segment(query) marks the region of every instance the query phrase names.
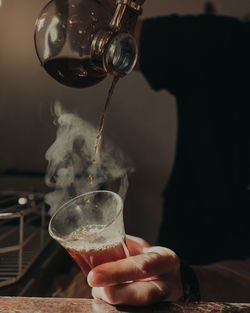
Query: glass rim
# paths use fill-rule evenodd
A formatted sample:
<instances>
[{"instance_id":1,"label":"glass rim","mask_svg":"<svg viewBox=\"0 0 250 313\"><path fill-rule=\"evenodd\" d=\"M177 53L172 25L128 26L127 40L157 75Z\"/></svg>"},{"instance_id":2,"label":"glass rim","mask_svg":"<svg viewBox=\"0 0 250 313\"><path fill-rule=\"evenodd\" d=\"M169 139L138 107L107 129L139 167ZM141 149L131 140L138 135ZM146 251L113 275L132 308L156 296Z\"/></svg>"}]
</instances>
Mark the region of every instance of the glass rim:
<instances>
[{"instance_id":1,"label":"glass rim","mask_svg":"<svg viewBox=\"0 0 250 313\"><path fill-rule=\"evenodd\" d=\"M48 227L48 230L51 237L59 242L65 242L69 241L65 239L60 237L56 236L52 230L51 224L56 215L60 212L67 206L82 197L97 193L107 193L111 194L117 198L118 200L118 204L120 203L121 205L117 213L113 218L111 222L106 225L105 226L103 229L98 232L98 236L100 234L113 224L117 219L122 212L123 210L123 201L120 195L112 191L106 190L96 190L98 191L93 191L82 194L77 196L72 199L71 199L58 208L55 213L51 216ZM95 234L91 234L93 235L84 236L82 239L78 239L83 241L84 237L92 238L91 237L97 235Z\"/></svg>"}]
</instances>

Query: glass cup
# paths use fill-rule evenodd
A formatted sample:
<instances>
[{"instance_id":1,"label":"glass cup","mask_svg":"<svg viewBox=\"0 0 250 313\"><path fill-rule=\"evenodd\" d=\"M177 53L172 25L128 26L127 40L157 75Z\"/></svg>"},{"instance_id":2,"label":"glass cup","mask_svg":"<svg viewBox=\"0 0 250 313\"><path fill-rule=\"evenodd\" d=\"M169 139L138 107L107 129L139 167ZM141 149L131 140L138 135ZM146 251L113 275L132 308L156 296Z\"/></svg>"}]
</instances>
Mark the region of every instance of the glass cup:
<instances>
[{"instance_id":1,"label":"glass cup","mask_svg":"<svg viewBox=\"0 0 250 313\"><path fill-rule=\"evenodd\" d=\"M125 240L125 233L123 219L123 201L119 195L110 191L94 191L76 197L63 205L52 217L49 224L49 234L62 245L74 259L86 276L93 267L108 262L125 258L129 255Z\"/></svg>"}]
</instances>

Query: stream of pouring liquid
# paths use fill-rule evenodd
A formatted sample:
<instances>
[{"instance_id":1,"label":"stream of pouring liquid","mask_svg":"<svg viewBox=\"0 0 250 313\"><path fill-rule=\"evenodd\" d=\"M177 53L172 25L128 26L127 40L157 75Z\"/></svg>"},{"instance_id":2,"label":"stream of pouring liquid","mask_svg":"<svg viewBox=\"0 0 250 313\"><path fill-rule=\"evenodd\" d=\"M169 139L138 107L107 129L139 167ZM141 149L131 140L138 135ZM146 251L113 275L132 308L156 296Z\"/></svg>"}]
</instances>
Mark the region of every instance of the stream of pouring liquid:
<instances>
[{"instance_id":1,"label":"stream of pouring liquid","mask_svg":"<svg viewBox=\"0 0 250 313\"><path fill-rule=\"evenodd\" d=\"M99 149L99 145L100 146L102 132L104 127L105 117L107 113L115 87L120 77L118 76L114 76L111 86L109 90L105 105L103 113L101 117L101 119L98 133L96 139L96 143L94 149L94 157L92 160L92 164L96 164L97 161L96 161L95 157ZM91 174L88 178L89 184L93 184L93 178Z\"/></svg>"}]
</instances>

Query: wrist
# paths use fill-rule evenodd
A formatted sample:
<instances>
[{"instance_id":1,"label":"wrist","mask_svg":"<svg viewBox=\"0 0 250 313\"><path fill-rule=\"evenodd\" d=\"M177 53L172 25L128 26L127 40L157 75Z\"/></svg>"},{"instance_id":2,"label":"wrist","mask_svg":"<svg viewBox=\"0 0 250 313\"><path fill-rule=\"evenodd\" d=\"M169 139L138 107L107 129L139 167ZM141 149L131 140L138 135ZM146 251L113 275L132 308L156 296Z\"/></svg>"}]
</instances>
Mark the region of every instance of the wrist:
<instances>
[{"instance_id":1,"label":"wrist","mask_svg":"<svg viewBox=\"0 0 250 313\"><path fill-rule=\"evenodd\" d=\"M180 300L184 302L198 302L201 300L200 293L199 282L194 271L193 270L185 261L181 261L180 266L180 271L182 284L183 290L183 295Z\"/></svg>"}]
</instances>

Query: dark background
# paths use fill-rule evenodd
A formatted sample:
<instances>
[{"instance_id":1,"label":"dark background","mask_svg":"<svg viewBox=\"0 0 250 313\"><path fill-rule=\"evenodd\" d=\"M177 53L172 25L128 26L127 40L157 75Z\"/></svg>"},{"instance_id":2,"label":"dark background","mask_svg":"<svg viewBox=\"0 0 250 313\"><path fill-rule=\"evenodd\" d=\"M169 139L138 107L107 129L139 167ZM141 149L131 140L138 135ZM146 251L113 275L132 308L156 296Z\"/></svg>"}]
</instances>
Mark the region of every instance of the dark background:
<instances>
[{"instance_id":1,"label":"dark background","mask_svg":"<svg viewBox=\"0 0 250 313\"><path fill-rule=\"evenodd\" d=\"M47 165L44 155L46 151L55 139L56 129L52 122L51 111L51 106L57 99L66 107L97 126L102 112L107 91L111 82L110 77L97 86L87 89L72 89L61 85L48 76L40 65L36 56L33 41L34 24L37 16L48 0L2 0L0 11L0 141L0 174L9 169L14 169L25 172L44 172ZM161 215L161 193L169 177L173 163L176 135L176 115L174 98L165 91L157 93L151 90L141 73L133 73L121 80L116 89L106 121L104 135L109 138L125 152L134 162L137 171L131 176L129 190L125 206L126 228L128 233L139 235L153 243L156 241ZM199 0L147 0L144 7L144 17L163 15L174 13L185 14L198 14L203 12L205 1ZM250 0L218 0L214 2L218 13L242 18L250 12ZM11 177L2 176L0 182L0 189L12 188ZM19 176L19 187L25 191L27 182ZM42 181L39 186L43 188L43 178L38 178Z\"/></svg>"}]
</instances>

